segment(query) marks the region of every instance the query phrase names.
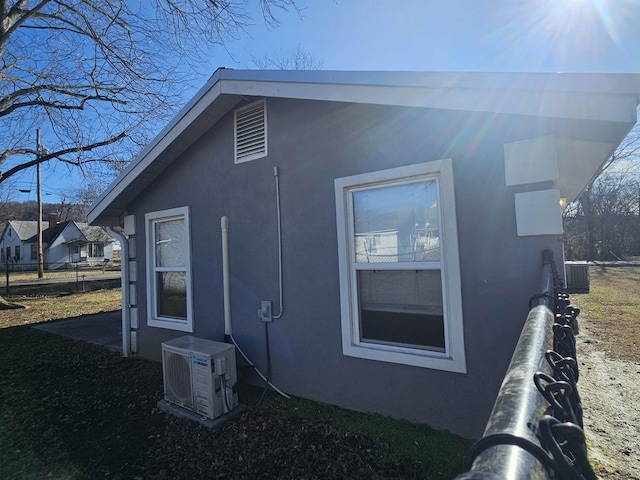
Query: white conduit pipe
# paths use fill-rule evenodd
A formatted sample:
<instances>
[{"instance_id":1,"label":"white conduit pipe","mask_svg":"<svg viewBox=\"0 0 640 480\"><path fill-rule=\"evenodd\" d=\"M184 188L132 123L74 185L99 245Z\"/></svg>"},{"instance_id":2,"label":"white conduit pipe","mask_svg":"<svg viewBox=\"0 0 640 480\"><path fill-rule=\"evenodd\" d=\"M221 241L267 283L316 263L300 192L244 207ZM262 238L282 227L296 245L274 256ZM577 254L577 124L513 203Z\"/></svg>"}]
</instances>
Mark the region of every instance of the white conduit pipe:
<instances>
[{"instance_id":1,"label":"white conduit pipe","mask_svg":"<svg viewBox=\"0 0 640 480\"><path fill-rule=\"evenodd\" d=\"M222 243L223 293L224 322L225 328L225 335L232 335L231 315L230 298L229 267L228 235L228 217L224 215L221 219Z\"/></svg>"},{"instance_id":2,"label":"white conduit pipe","mask_svg":"<svg viewBox=\"0 0 640 480\"><path fill-rule=\"evenodd\" d=\"M284 313L283 294L283 275L282 252L281 218L280 198L279 175L278 167L274 167L275 186L276 194L277 231L278 251L278 265L279 287L279 313L272 318L274 319L280 319Z\"/></svg>"},{"instance_id":3,"label":"white conduit pipe","mask_svg":"<svg viewBox=\"0 0 640 480\"><path fill-rule=\"evenodd\" d=\"M228 217L224 215L221 219L223 268L223 298L225 330L225 335L230 337L232 342L243 357L256 372L272 389L285 398L290 399L290 397L275 386L264 376L250 359L246 355L240 347L233 336L232 331L231 319L230 296L229 267L228 232Z\"/></svg>"}]
</instances>

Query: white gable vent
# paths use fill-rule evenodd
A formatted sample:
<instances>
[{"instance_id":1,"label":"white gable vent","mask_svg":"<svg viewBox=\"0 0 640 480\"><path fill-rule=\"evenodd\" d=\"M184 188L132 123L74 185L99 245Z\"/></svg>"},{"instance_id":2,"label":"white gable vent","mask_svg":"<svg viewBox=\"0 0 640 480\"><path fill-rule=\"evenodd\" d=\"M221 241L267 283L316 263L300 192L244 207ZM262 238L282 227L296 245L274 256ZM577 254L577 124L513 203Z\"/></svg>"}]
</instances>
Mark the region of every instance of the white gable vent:
<instances>
[{"instance_id":1,"label":"white gable vent","mask_svg":"<svg viewBox=\"0 0 640 480\"><path fill-rule=\"evenodd\" d=\"M240 163L260 158L267 156L267 129L266 106L266 100L263 99L235 111L235 164Z\"/></svg>"}]
</instances>

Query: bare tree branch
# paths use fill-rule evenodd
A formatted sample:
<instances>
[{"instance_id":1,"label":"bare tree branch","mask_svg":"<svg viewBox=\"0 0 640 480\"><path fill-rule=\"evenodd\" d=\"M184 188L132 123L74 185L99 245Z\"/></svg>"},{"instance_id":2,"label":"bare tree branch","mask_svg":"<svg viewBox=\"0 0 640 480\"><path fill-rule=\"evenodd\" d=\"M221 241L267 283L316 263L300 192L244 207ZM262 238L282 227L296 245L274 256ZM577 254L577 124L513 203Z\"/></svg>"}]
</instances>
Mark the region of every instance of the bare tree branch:
<instances>
[{"instance_id":1,"label":"bare tree branch","mask_svg":"<svg viewBox=\"0 0 640 480\"><path fill-rule=\"evenodd\" d=\"M34 150L23 149L11 153L26 154L32 154L36 156L34 160L29 161L16 166L0 174L0 184L15 174L23 170L48 161L54 159L58 159L66 163L72 164L78 166L83 162L74 162L63 158L63 156L72 153L84 152L93 150L100 147L112 144L119 141L127 136L127 132L123 132L118 135L103 141L68 149L58 151L38 156L38 152ZM3 151L3 156L7 153Z\"/></svg>"},{"instance_id":2,"label":"bare tree branch","mask_svg":"<svg viewBox=\"0 0 640 480\"><path fill-rule=\"evenodd\" d=\"M258 69L265 70L271 69L280 70L319 70L323 68L323 62L315 57L298 45L298 47L290 53L286 54L281 51L279 55L270 54L266 54L260 57L252 55L252 61Z\"/></svg>"},{"instance_id":3,"label":"bare tree branch","mask_svg":"<svg viewBox=\"0 0 640 480\"><path fill-rule=\"evenodd\" d=\"M97 171L104 165L110 171L113 165L122 166L167 122L184 100L181 96L193 78L207 78L212 72L202 72L203 65L210 65L211 46L222 46L230 39L240 38L252 21L247 0L154 0L150 2L132 2L128 0L0 0L0 164L10 160L12 166L0 181L37 163L53 160ZM298 11L295 0L252 0L261 9L263 20L271 27L277 25L277 12L292 8ZM35 155L33 142L28 136L38 128L42 130L44 143L54 153L21 163L23 157ZM96 142L99 137L107 140Z\"/></svg>"},{"instance_id":4,"label":"bare tree branch","mask_svg":"<svg viewBox=\"0 0 640 480\"><path fill-rule=\"evenodd\" d=\"M636 125L604 165L598 177L585 189L576 202L568 208L564 215L566 251L569 259L604 260L640 255L640 179L640 126Z\"/></svg>"}]
</instances>

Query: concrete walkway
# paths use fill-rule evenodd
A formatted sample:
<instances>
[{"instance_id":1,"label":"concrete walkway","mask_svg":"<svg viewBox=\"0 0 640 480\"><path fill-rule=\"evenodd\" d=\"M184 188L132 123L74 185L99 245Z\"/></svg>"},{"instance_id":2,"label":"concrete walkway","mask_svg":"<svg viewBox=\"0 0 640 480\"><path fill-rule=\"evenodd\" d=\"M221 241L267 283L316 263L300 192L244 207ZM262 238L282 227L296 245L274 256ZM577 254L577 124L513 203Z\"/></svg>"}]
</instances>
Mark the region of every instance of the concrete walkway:
<instances>
[{"instance_id":1,"label":"concrete walkway","mask_svg":"<svg viewBox=\"0 0 640 480\"><path fill-rule=\"evenodd\" d=\"M117 311L97 314L68 319L53 321L33 326L33 328L82 341L104 346L112 350L122 351L121 320L121 310Z\"/></svg>"}]
</instances>

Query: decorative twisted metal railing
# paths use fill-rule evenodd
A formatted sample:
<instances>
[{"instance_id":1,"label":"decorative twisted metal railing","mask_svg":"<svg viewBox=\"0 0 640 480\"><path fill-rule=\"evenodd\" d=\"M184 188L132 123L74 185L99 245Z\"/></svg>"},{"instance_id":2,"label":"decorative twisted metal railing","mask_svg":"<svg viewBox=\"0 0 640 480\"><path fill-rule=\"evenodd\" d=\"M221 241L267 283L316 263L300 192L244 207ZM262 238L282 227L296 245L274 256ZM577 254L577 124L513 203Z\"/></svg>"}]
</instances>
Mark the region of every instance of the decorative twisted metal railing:
<instances>
[{"instance_id":1,"label":"decorative twisted metal railing","mask_svg":"<svg viewBox=\"0 0 640 480\"><path fill-rule=\"evenodd\" d=\"M552 251L546 250L542 253L543 267L540 293L533 296L529 303L530 310L483 436L468 452L468 472L458 476L456 480L497 479L543 479L592 480L597 478L588 461L582 418L582 406L577 387L579 374L576 356L576 339L579 310L571 305L554 261Z\"/></svg>"}]
</instances>

